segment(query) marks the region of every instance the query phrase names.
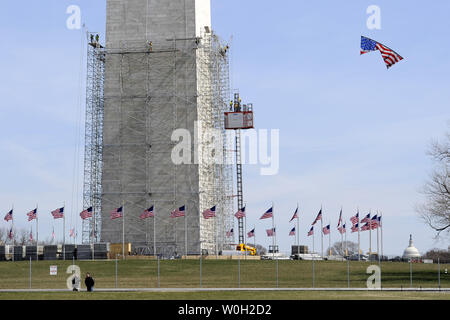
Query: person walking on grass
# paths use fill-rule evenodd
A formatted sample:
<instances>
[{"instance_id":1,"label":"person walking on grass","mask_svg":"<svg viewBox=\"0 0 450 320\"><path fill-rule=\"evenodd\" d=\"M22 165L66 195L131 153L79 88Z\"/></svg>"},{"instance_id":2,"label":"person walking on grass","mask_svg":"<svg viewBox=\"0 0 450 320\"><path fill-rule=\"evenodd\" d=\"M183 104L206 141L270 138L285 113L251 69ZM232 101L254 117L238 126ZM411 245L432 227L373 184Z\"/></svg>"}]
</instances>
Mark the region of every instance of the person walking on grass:
<instances>
[{"instance_id":1,"label":"person walking on grass","mask_svg":"<svg viewBox=\"0 0 450 320\"><path fill-rule=\"evenodd\" d=\"M90 273L88 273L86 274L85 283L86 287L88 292L92 292L94 287L95 282L93 278L91 277Z\"/></svg>"}]
</instances>

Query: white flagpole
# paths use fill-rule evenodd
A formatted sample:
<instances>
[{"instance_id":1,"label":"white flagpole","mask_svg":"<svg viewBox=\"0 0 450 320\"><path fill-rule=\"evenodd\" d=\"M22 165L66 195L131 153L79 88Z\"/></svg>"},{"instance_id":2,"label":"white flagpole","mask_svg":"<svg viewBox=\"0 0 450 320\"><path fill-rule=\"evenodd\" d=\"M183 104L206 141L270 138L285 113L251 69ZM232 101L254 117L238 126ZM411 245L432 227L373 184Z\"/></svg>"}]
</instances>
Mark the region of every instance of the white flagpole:
<instances>
[{"instance_id":1,"label":"white flagpole","mask_svg":"<svg viewBox=\"0 0 450 320\"><path fill-rule=\"evenodd\" d=\"M38 239L39 241L38 225L38 205L36 205L36 261L38 261L38 246L39 242Z\"/></svg>"},{"instance_id":2,"label":"white flagpole","mask_svg":"<svg viewBox=\"0 0 450 320\"><path fill-rule=\"evenodd\" d=\"M187 208L185 205L185 214L184 218L185 222L185 257L187 260L187 243L188 245L187 236Z\"/></svg>"},{"instance_id":3,"label":"white flagpole","mask_svg":"<svg viewBox=\"0 0 450 320\"><path fill-rule=\"evenodd\" d=\"M63 260L65 260L65 220L66 216L65 203L64 201L63 214Z\"/></svg>"},{"instance_id":4,"label":"white flagpole","mask_svg":"<svg viewBox=\"0 0 450 320\"><path fill-rule=\"evenodd\" d=\"M329 239L329 250L328 255L331 256L331 228L332 230L331 226L331 222L329 222L330 230L329 235L328 233Z\"/></svg>"},{"instance_id":5,"label":"white flagpole","mask_svg":"<svg viewBox=\"0 0 450 320\"><path fill-rule=\"evenodd\" d=\"M122 251L123 261L125 258L125 239L124 230L125 230L124 226L125 214L124 205L124 201L122 201Z\"/></svg>"},{"instance_id":6,"label":"white flagpole","mask_svg":"<svg viewBox=\"0 0 450 320\"><path fill-rule=\"evenodd\" d=\"M381 220L384 220L380 218L380 224L381 232L381 256L383 256L383 221ZM381 217L383 215L379 216Z\"/></svg>"},{"instance_id":7,"label":"white flagpole","mask_svg":"<svg viewBox=\"0 0 450 320\"><path fill-rule=\"evenodd\" d=\"M323 259L323 217L324 217L322 209L322 204L321 207L321 215L322 213L321 222L321 255Z\"/></svg>"},{"instance_id":8,"label":"white flagpole","mask_svg":"<svg viewBox=\"0 0 450 320\"><path fill-rule=\"evenodd\" d=\"M153 251L155 259L156 257L156 235L155 230L156 230L155 226L156 220L156 209L155 211L156 205L154 205L153 208L154 209L153 212L154 216L153 217Z\"/></svg>"},{"instance_id":9,"label":"white flagpole","mask_svg":"<svg viewBox=\"0 0 450 320\"><path fill-rule=\"evenodd\" d=\"M369 227L369 258L370 260L370 256L372 252L372 246L371 248L372 244L371 237L372 223L370 215L371 217L371 209L369 212L369 223L368 221Z\"/></svg>"},{"instance_id":10,"label":"white flagpole","mask_svg":"<svg viewBox=\"0 0 450 320\"><path fill-rule=\"evenodd\" d=\"M15 247L15 243L14 236L15 236L14 231L14 203L12 206L13 215L12 216L12 226L10 232L12 229L12 237L11 242L12 240L13 248L12 261L14 262Z\"/></svg>"},{"instance_id":11,"label":"white flagpole","mask_svg":"<svg viewBox=\"0 0 450 320\"><path fill-rule=\"evenodd\" d=\"M299 209L299 205L297 202L297 231L296 229L297 237L297 252L299 249L299 214L298 207Z\"/></svg>"},{"instance_id":12,"label":"white flagpole","mask_svg":"<svg viewBox=\"0 0 450 320\"><path fill-rule=\"evenodd\" d=\"M273 245L272 254L274 260L274 252L276 243L276 239L275 232L272 236L272 247ZM274 214L273 201L272 204L272 232L274 229Z\"/></svg>"},{"instance_id":13,"label":"white flagpole","mask_svg":"<svg viewBox=\"0 0 450 320\"><path fill-rule=\"evenodd\" d=\"M360 246L360 221L359 212L359 208L357 209L358 219L358 261L360 261L360 251L361 253Z\"/></svg>"}]
</instances>

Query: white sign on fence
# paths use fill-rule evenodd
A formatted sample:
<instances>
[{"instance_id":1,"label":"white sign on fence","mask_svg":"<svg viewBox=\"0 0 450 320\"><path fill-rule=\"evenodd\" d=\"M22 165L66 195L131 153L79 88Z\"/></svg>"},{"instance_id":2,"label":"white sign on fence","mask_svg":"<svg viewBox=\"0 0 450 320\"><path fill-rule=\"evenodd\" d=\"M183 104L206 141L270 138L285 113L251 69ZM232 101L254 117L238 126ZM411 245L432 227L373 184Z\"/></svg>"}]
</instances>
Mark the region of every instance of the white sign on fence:
<instances>
[{"instance_id":1,"label":"white sign on fence","mask_svg":"<svg viewBox=\"0 0 450 320\"><path fill-rule=\"evenodd\" d=\"M50 266L50 275L57 275L57 266Z\"/></svg>"}]
</instances>

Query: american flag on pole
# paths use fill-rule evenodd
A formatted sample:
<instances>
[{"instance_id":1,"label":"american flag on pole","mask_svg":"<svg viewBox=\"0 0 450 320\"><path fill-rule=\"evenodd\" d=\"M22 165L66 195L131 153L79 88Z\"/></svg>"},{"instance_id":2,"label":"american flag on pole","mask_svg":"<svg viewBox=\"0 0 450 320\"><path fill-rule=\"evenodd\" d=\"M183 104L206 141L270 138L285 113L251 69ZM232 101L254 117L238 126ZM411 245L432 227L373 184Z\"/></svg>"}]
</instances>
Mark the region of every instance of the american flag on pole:
<instances>
[{"instance_id":1,"label":"american flag on pole","mask_svg":"<svg viewBox=\"0 0 450 320\"><path fill-rule=\"evenodd\" d=\"M378 50L381 54L384 61L388 69L393 65L404 59L400 55L391 49L382 44L367 37L361 36L361 48L360 53L361 55L369 52Z\"/></svg>"},{"instance_id":2,"label":"american flag on pole","mask_svg":"<svg viewBox=\"0 0 450 320\"><path fill-rule=\"evenodd\" d=\"M151 217L155 216L154 215L153 210L154 212L154 206L151 206L151 207L145 210L140 216L141 219L145 219Z\"/></svg>"},{"instance_id":3,"label":"american flag on pole","mask_svg":"<svg viewBox=\"0 0 450 320\"><path fill-rule=\"evenodd\" d=\"M370 220L370 213L366 215L361 221L361 223L368 223Z\"/></svg>"},{"instance_id":4,"label":"american flag on pole","mask_svg":"<svg viewBox=\"0 0 450 320\"><path fill-rule=\"evenodd\" d=\"M272 229L267 229L266 232L267 232L267 236L271 237L275 236L275 228L270 228Z\"/></svg>"},{"instance_id":5,"label":"american flag on pole","mask_svg":"<svg viewBox=\"0 0 450 320\"><path fill-rule=\"evenodd\" d=\"M370 222L368 222L363 226L361 227L361 231L365 231L370 230Z\"/></svg>"},{"instance_id":6,"label":"american flag on pole","mask_svg":"<svg viewBox=\"0 0 450 320\"><path fill-rule=\"evenodd\" d=\"M376 214L374 217L373 216L370 222L371 224L371 229L374 230L372 229L377 229L379 227L378 222L378 218Z\"/></svg>"},{"instance_id":7,"label":"american flag on pole","mask_svg":"<svg viewBox=\"0 0 450 320\"><path fill-rule=\"evenodd\" d=\"M322 210L321 208L316 218L312 224L313 226L317 221L322 220Z\"/></svg>"},{"instance_id":8,"label":"american flag on pole","mask_svg":"<svg viewBox=\"0 0 450 320\"><path fill-rule=\"evenodd\" d=\"M293 216L289 222L293 221L294 219L298 218L298 206Z\"/></svg>"},{"instance_id":9,"label":"american flag on pole","mask_svg":"<svg viewBox=\"0 0 450 320\"><path fill-rule=\"evenodd\" d=\"M357 223L353 225L351 229L351 231L352 233L357 232L358 232L359 228L359 224Z\"/></svg>"},{"instance_id":10,"label":"american flag on pole","mask_svg":"<svg viewBox=\"0 0 450 320\"><path fill-rule=\"evenodd\" d=\"M89 208L85 210L80 213L80 217L84 220L88 218L92 217L93 207L89 207Z\"/></svg>"},{"instance_id":11,"label":"american flag on pole","mask_svg":"<svg viewBox=\"0 0 450 320\"><path fill-rule=\"evenodd\" d=\"M115 209L110 212L110 217L112 220L120 218L122 218L123 208L124 207L120 207Z\"/></svg>"},{"instance_id":12,"label":"american flag on pole","mask_svg":"<svg viewBox=\"0 0 450 320\"><path fill-rule=\"evenodd\" d=\"M338 227L339 232L342 234L346 233L346 226L344 223L343 226Z\"/></svg>"},{"instance_id":13,"label":"american flag on pole","mask_svg":"<svg viewBox=\"0 0 450 320\"><path fill-rule=\"evenodd\" d=\"M351 221L353 225L355 225L359 223L359 211L355 216L351 217L350 220Z\"/></svg>"},{"instance_id":14,"label":"american flag on pole","mask_svg":"<svg viewBox=\"0 0 450 320\"><path fill-rule=\"evenodd\" d=\"M53 226L52 233L52 238L55 239L56 237L54 229L54 228Z\"/></svg>"},{"instance_id":15,"label":"american flag on pole","mask_svg":"<svg viewBox=\"0 0 450 320\"><path fill-rule=\"evenodd\" d=\"M255 229L252 229L251 231L247 233L247 237L250 238L255 236Z\"/></svg>"},{"instance_id":16,"label":"american flag on pole","mask_svg":"<svg viewBox=\"0 0 450 320\"><path fill-rule=\"evenodd\" d=\"M231 230L226 232L226 236L229 237L230 237L234 236L234 232L233 227Z\"/></svg>"},{"instance_id":17,"label":"american flag on pole","mask_svg":"<svg viewBox=\"0 0 450 320\"><path fill-rule=\"evenodd\" d=\"M314 234L314 230L313 227L314 229L313 225L307 235L308 236L310 236Z\"/></svg>"},{"instance_id":18,"label":"american flag on pole","mask_svg":"<svg viewBox=\"0 0 450 320\"><path fill-rule=\"evenodd\" d=\"M216 211L216 206L213 207L204 211L203 214L204 219L208 219L214 217L216 217L215 213Z\"/></svg>"},{"instance_id":19,"label":"american flag on pole","mask_svg":"<svg viewBox=\"0 0 450 320\"><path fill-rule=\"evenodd\" d=\"M245 213L246 207L244 206L243 208L238 210L238 212L236 212L235 217L238 219L242 218L246 216Z\"/></svg>"},{"instance_id":20,"label":"american flag on pole","mask_svg":"<svg viewBox=\"0 0 450 320\"><path fill-rule=\"evenodd\" d=\"M29 241L32 242L33 240L32 229L30 230Z\"/></svg>"},{"instance_id":21,"label":"american flag on pole","mask_svg":"<svg viewBox=\"0 0 450 320\"><path fill-rule=\"evenodd\" d=\"M260 218L261 219L265 219L274 217L273 216L273 209L272 207L266 211Z\"/></svg>"},{"instance_id":22,"label":"american flag on pole","mask_svg":"<svg viewBox=\"0 0 450 320\"><path fill-rule=\"evenodd\" d=\"M340 214L337 227L339 227L343 221L342 220L342 208L340 211Z\"/></svg>"},{"instance_id":23,"label":"american flag on pole","mask_svg":"<svg viewBox=\"0 0 450 320\"><path fill-rule=\"evenodd\" d=\"M74 237L75 235L75 229L73 228L69 230L69 235L70 237Z\"/></svg>"},{"instance_id":24,"label":"american flag on pole","mask_svg":"<svg viewBox=\"0 0 450 320\"><path fill-rule=\"evenodd\" d=\"M326 225L328 226L323 227L323 231L324 235L326 235L330 233L330 225Z\"/></svg>"},{"instance_id":25,"label":"american flag on pole","mask_svg":"<svg viewBox=\"0 0 450 320\"><path fill-rule=\"evenodd\" d=\"M184 217L185 215L185 206L183 206L171 212L171 218Z\"/></svg>"},{"instance_id":26,"label":"american flag on pole","mask_svg":"<svg viewBox=\"0 0 450 320\"><path fill-rule=\"evenodd\" d=\"M289 236L294 236L296 233L295 228L296 227L292 228L289 234Z\"/></svg>"},{"instance_id":27,"label":"american flag on pole","mask_svg":"<svg viewBox=\"0 0 450 320\"><path fill-rule=\"evenodd\" d=\"M28 213L27 212L28 220L29 221L31 221L37 218L37 208L33 210Z\"/></svg>"},{"instance_id":28,"label":"american flag on pole","mask_svg":"<svg viewBox=\"0 0 450 320\"><path fill-rule=\"evenodd\" d=\"M4 220L8 222L9 221L13 219L13 210L11 210L5 215Z\"/></svg>"},{"instance_id":29,"label":"american flag on pole","mask_svg":"<svg viewBox=\"0 0 450 320\"><path fill-rule=\"evenodd\" d=\"M13 231L12 226L8 234L9 239L11 239L12 241L13 237Z\"/></svg>"},{"instance_id":30,"label":"american flag on pole","mask_svg":"<svg viewBox=\"0 0 450 320\"><path fill-rule=\"evenodd\" d=\"M57 209L51 212L51 215L52 213L54 219L57 219L64 218L64 207Z\"/></svg>"}]
</instances>

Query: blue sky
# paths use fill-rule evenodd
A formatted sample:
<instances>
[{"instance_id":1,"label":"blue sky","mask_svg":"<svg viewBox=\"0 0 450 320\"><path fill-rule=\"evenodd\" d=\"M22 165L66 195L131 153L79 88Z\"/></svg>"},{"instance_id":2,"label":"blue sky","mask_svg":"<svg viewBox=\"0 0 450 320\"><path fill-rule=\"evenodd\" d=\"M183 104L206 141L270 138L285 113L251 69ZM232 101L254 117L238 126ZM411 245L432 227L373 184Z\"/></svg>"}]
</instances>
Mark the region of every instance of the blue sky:
<instances>
[{"instance_id":1,"label":"blue sky","mask_svg":"<svg viewBox=\"0 0 450 320\"><path fill-rule=\"evenodd\" d=\"M413 234L416 246L422 252L434 247L447 248L449 238L436 242L432 231L419 220L413 206L423 201L419 190L433 167L425 152L432 138L441 138L448 129L450 92L448 88L450 68L448 35L450 30L447 14L450 10L448 1L419 2L412 4L408 1L311 1L288 0L276 3L264 0L224 1L212 0L212 27L225 39L232 37L232 87L238 89L245 100L254 103L257 129L280 129L280 170L276 176L261 176L257 165L245 166L244 194L248 212L247 229L256 227L258 243L270 244L264 230L270 228L270 222L257 220L274 201L278 238L281 250L288 251L295 238L286 236L294 225L288 223L298 201L300 205L300 242L311 246L311 239L305 236L322 204L325 220L332 223L332 242L337 241L336 225L341 205L347 220L359 208L361 213L380 210L384 217L384 252L399 255L407 245L409 234ZM1 131L0 142L0 212L7 212L14 202L18 227L31 228L24 215L38 204L41 212L51 211L66 202L67 210L74 213L67 224L80 223L77 213L81 210L83 127L79 127L80 115L84 114L84 88L80 91L80 58L84 53L81 30L67 30L67 6L80 5L83 21L91 31L105 32L105 1L73 0L69 1L51 0L36 2L17 0L0 3L0 32L4 45L1 55L3 75L0 80L0 93L3 99L0 108ZM387 70L378 52L359 56L360 35L378 40L401 54L405 59ZM381 30L369 30L366 26L368 5L378 5L381 10ZM49 237L53 226L61 239L61 223L52 221L50 214L41 214L40 231L42 237ZM368 249L368 233L362 233L362 248ZM82 60L81 79L83 84L85 65ZM349 240L356 240L356 235L349 235Z\"/></svg>"}]
</instances>

